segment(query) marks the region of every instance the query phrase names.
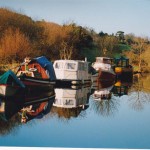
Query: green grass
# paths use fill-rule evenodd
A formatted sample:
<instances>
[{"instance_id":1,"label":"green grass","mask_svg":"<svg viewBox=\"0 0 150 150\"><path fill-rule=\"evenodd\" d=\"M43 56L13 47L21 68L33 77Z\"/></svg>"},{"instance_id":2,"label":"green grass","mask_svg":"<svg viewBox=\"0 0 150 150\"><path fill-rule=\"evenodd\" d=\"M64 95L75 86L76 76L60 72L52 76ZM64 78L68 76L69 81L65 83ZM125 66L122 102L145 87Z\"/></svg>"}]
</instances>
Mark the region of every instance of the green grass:
<instances>
[{"instance_id":1,"label":"green grass","mask_svg":"<svg viewBox=\"0 0 150 150\"><path fill-rule=\"evenodd\" d=\"M128 45L124 44L119 44L118 47L119 45L119 50L122 51L128 51L132 48Z\"/></svg>"}]
</instances>

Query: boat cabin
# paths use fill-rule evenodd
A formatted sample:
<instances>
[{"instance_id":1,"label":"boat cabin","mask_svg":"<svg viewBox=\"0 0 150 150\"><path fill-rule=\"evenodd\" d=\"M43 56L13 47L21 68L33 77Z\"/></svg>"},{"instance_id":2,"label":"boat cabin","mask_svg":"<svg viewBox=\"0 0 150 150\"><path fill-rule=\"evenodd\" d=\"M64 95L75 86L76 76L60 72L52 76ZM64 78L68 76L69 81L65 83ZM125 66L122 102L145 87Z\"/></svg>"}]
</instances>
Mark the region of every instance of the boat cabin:
<instances>
[{"instance_id":1,"label":"boat cabin","mask_svg":"<svg viewBox=\"0 0 150 150\"><path fill-rule=\"evenodd\" d=\"M64 80L88 80L89 78L88 67L88 63L87 61L75 60L56 60L53 65L55 71L56 77L57 79Z\"/></svg>"},{"instance_id":2,"label":"boat cabin","mask_svg":"<svg viewBox=\"0 0 150 150\"><path fill-rule=\"evenodd\" d=\"M114 63L116 67L129 67L129 58L127 58L123 56L120 56L122 57L114 58Z\"/></svg>"},{"instance_id":3,"label":"boat cabin","mask_svg":"<svg viewBox=\"0 0 150 150\"><path fill-rule=\"evenodd\" d=\"M93 68L98 71L100 69L107 70L111 70L112 68L113 63L113 59L108 57L96 57L96 61L92 64Z\"/></svg>"},{"instance_id":4,"label":"boat cabin","mask_svg":"<svg viewBox=\"0 0 150 150\"><path fill-rule=\"evenodd\" d=\"M114 58L114 69L116 74L119 75L123 75L124 74L126 76L130 77L132 81L133 72L133 68L129 63L129 58L128 58L124 56L120 56L122 57Z\"/></svg>"},{"instance_id":5,"label":"boat cabin","mask_svg":"<svg viewBox=\"0 0 150 150\"><path fill-rule=\"evenodd\" d=\"M25 58L24 63L23 62L21 66L20 64L20 67L17 72L17 76L20 76L24 74L27 76L43 79L48 79L50 78L51 80L55 80L55 74L52 63L49 61L48 61L46 57L42 56L40 57L39 57L31 59L29 57Z\"/></svg>"},{"instance_id":6,"label":"boat cabin","mask_svg":"<svg viewBox=\"0 0 150 150\"><path fill-rule=\"evenodd\" d=\"M113 59L108 57L96 57L96 62L99 63L109 64L112 65Z\"/></svg>"}]
</instances>

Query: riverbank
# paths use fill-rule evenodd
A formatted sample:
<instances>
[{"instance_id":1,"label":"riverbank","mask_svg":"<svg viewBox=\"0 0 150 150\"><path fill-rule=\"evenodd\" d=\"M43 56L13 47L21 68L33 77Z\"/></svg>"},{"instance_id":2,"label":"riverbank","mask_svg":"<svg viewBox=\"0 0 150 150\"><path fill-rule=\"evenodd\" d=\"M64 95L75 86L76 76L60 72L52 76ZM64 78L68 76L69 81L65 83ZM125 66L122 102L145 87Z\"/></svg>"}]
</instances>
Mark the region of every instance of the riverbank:
<instances>
[{"instance_id":1,"label":"riverbank","mask_svg":"<svg viewBox=\"0 0 150 150\"><path fill-rule=\"evenodd\" d=\"M18 63L13 63L11 64L0 64L0 75L9 70L13 70L11 71L16 72L18 67L19 67L20 64Z\"/></svg>"}]
</instances>

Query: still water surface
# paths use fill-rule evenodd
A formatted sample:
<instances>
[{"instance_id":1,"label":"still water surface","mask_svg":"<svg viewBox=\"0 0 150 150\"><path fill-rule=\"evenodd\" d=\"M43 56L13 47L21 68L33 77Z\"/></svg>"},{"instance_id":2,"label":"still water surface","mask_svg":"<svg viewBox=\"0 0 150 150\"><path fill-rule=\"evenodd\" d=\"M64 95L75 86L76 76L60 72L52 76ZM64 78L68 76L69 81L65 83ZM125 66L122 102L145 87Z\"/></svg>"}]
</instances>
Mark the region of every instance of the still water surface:
<instances>
[{"instance_id":1,"label":"still water surface","mask_svg":"<svg viewBox=\"0 0 150 150\"><path fill-rule=\"evenodd\" d=\"M121 93L117 93L116 87L115 86L111 89L112 95L110 100L95 100L93 96L94 89L93 91L88 87L83 87L77 90L73 90L71 97L76 96L76 106L80 104L86 104L82 107L74 108L63 108L58 106L62 105L61 98L61 93L68 93L72 90L60 89L55 89L59 94L56 93L56 99L52 107L49 107L49 112L37 119L37 118L32 119L26 123L21 123L18 117L18 113L14 116L7 122L0 120L0 146L7 146L48 147L52 147L93 148L150 148L150 75L145 77L141 77L133 81L133 84L129 83L121 84L117 88L122 87ZM62 104L66 107L73 104L73 102L69 100Z\"/></svg>"}]
</instances>

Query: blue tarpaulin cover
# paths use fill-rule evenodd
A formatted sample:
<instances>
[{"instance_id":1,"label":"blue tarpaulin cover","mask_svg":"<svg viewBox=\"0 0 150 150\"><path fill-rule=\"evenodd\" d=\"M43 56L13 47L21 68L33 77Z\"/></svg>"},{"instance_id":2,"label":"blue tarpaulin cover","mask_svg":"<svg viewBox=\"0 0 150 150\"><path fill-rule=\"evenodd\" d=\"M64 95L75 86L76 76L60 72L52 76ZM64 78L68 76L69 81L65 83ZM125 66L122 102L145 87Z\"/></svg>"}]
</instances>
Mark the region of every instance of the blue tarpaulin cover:
<instances>
[{"instance_id":1,"label":"blue tarpaulin cover","mask_svg":"<svg viewBox=\"0 0 150 150\"><path fill-rule=\"evenodd\" d=\"M56 77L55 72L53 66L53 65L45 56L41 56L41 57L34 58L44 69L45 67L45 71L46 69L50 77L50 80L56 80Z\"/></svg>"},{"instance_id":2,"label":"blue tarpaulin cover","mask_svg":"<svg viewBox=\"0 0 150 150\"><path fill-rule=\"evenodd\" d=\"M0 76L0 84L8 84L13 82L14 80L16 84L24 88L25 88L25 85L19 80L15 74L15 73L10 70L8 70L8 71L4 73L4 74ZM11 76L11 80L10 78Z\"/></svg>"}]
</instances>

